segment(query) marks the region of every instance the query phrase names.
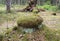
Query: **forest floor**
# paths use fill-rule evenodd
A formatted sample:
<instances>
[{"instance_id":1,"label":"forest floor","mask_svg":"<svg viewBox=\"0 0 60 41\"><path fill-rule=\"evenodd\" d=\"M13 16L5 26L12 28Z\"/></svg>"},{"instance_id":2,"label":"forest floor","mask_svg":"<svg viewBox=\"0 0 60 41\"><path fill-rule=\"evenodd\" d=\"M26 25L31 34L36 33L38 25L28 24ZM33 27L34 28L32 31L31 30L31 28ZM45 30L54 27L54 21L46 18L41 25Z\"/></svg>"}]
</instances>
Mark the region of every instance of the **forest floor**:
<instances>
[{"instance_id":1,"label":"forest floor","mask_svg":"<svg viewBox=\"0 0 60 41\"><path fill-rule=\"evenodd\" d=\"M39 31L39 30L33 33L24 34L19 31L13 31L9 33L11 34L7 34L9 35L2 40L5 41L9 41L7 40L14 41L20 41L18 40L23 41L45 41L46 36L47 38L48 41L52 40L50 41L55 41L59 40L60 41L60 34L59 35L60 32L50 31L52 30L49 31L49 28L48 31L45 27L46 30L45 31L43 30L44 31ZM0 35L1 33L10 32L6 29L9 28L10 28L10 29L17 25L16 19L20 16L18 15L21 15L22 13L26 14L25 13L33 14L29 12L21 12L17 13L19 12L12 14L0 14ZM58 14L55 16L51 14L54 12L45 11L47 12L41 12L37 14L40 15L43 19L44 20L43 23L45 25L53 30L59 30L60 31L60 13L56 13ZM58 36L59 38L57 38ZM51 37L50 38L50 36L51 36ZM8 37L10 38L7 38ZM53 37L53 38L52 39L52 37ZM49 38L49 39L48 40L48 38Z\"/></svg>"},{"instance_id":2,"label":"forest floor","mask_svg":"<svg viewBox=\"0 0 60 41\"><path fill-rule=\"evenodd\" d=\"M60 19L60 13L56 13L56 16L51 14L54 12L41 12L40 15L42 17L44 21L43 23L47 26L54 29L60 28L60 21L59 23Z\"/></svg>"},{"instance_id":3,"label":"forest floor","mask_svg":"<svg viewBox=\"0 0 60 41\"><path fill-rule=\"evenodd\" d=\"M52 15L53 12L40 12L40 13L38 13L43 18L44 21L43 21L43 24L45 24L47 26L51 28L56 29L56 28L60 29L60 13L57 13L57 15L56 16ZM0 22L0 30L5 29L5 28L11 28L18 24L16 23L16 18L15 18L15 20L14 19L10 21L10 20L8 21L7 20L4 20L4 18L7 19L5 18L7 16L8 17L7 13L6 16L0 16L1 19L0 19L0 21L5 21L1 23L1 22ZM16 14L12 15L12 17L18 17L19 14L16 15ZM10 18L11 20L12 18ZM11 15L10 15L11 16Z\"/></svg>"},{"instance_id":4,"label":"forest floor","mask_svg":"<svg viewBox=\"0 0 60 41\"><path fill-rule=\"evenodd\" d=\"M14 26L16 26L17 25L16 20L20 16L20 14L24 13L24 14L27 13L27 14L33 14L29 12L16 12L14 11L12 13L9 13L7 14L5 13L5 9L6 7L3 6L0 6L0 36L3 35L4 33L5 35L3 41L9 41L10 40L10 41L22 41L23 40L23 41L45 41L45 37L47 39L47 41L60 41L60 13L57 13L57 15L56 16L52 15L53 12L52 11L45 11L45 12L41 12L37 14L40 15L43 18L43 24L46 25L48 28L47 28L44 26L44 29L42 29L42 31L41 30L38 30L39 31L33 32L33 33L28 33L28 34L27 33L26 34L21 33L21 31L12 31L10 32L10 30L11 28L14 28ZM12 9L14 9L18 7L18 9L17 9L18 10L18 9L24 8L24 6L15 6L15 8L14 7ZM5 34L7 32L7 33L10 33L7 35ZM7 28L10 28L10 29L7 29ZM52 30L50 30L51 28ZM20 7L22 7L20 8ZM7 36L7 37L6 37ZM1 38L0 39L1 39ZM0 41L1 41L1 40Z\"/></svg>"}]
</instances>

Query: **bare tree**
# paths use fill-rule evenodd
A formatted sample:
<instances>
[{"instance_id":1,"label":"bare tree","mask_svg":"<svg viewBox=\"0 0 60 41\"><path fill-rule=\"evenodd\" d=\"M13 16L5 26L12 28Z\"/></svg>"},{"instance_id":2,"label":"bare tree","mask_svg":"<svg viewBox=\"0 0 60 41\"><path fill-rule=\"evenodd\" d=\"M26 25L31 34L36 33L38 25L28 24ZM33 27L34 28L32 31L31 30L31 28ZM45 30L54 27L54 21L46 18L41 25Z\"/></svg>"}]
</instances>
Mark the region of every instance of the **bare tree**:
<instances>
[{"instance_id":1,"label":"bare tree","mask_svg":"<svg viewBox=\"0 0 60 41\"><path fill-rule=\"evenodd\" d=\"M10 13L11 9L10 11L11 4L11 0L6 0L6 7L7 13Z\"/></svg>"}]
</instances>

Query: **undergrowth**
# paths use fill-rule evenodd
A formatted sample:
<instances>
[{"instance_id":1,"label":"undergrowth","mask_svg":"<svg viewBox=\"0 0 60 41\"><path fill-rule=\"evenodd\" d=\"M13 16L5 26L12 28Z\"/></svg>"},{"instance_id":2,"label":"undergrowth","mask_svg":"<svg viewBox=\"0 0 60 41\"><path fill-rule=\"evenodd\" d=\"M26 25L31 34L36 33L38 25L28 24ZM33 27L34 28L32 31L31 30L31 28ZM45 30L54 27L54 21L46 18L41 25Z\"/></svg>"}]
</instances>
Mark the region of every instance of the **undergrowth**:
<instances>
[{"instance_id":1,"label":"undergrowth","mask_svg":"<svg viewBox=\"0 0 60 41\"><path fill-rule=\"evenodd\" d=\"M47 5L43 5L41 6L37 6L37 8L40 8L51 11L57 11L58 9L58 7L57 6Z\"/></svg>"},{"instance_id":2,"label":"undergrowth","mask_svg":"<svg viewBox=\"0 0 60 41\"><path fill-rule=\"evenodd\" d=\"M45 34L43 35L44 36L45 41L60 41L60 30L55 30L54 29L53 30L46 26L44 25L42 26L42 28L40 28L41 29L35 32L35 35L33 31L33 36L36 35L36 34L39 35L39 34ZM20 28L16 29L16 27L14 29L16 29L16 30L14 30L12 29L12 31L10 30L8 32L7 31L5 35L7 34L7 36L5 36L5 38L3 38L3 40L5 41L4 39L6 39L7 37L10 37L10 38L8 38L7 40L10 39L10 41L13 40L15 41L16 40L17 41L17 40L28 41L28 36L30 36L33 39L32 36L30 36L30 35L32 35L32 33L29 34L29 33L24 33L24 32L21 32L21 30L19 30ZM2 39L3 36L0 36L0 39ZM39 32L39 34L36 33ZM21 35L21 38L20 35ZM33 41L33 40L30 40ZM27 36L27 35L29 35ZM20 39L19 38L20 37ZM22 29L23 30L23 29ZM8 33L8 34L7 33ZM21 35L22 34L22 35ZM36 39L37 39L37 38Z\"/></svg>"}]
</instances>

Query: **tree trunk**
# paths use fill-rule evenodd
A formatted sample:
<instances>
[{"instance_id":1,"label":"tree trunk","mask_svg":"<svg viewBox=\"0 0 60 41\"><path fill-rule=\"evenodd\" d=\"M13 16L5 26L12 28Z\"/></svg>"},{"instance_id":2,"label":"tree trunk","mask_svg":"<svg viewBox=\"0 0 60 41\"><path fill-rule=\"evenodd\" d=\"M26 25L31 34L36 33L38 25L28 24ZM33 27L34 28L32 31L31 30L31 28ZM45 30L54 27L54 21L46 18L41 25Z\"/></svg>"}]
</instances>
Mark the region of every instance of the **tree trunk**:
<instances>
[{"instance_id":1,"label":"tree trunk","mask_svg":"<svg viewBox=\"0 0 60 41\"><path fill-rule=\"evenodd\" d=\"M60 0L59 0L58 7L59 10L60 8Z\"/></svg>"},{"instance_id":2,"label":"tree trunk","mask_svg":"<svg viewBox=\"0 0 60 41\"><path fill-rule=\"evenodd\" d=\"M6 0L6 7L7 13L10 13L12 11L10 10L11 4L11 0Z\"/></svg>"},{"instance_id":3,"label":"tree trunk","mask_svg":"<svg viewBox=\"0 0 60 41\"><path fill-rule=\"evenodd\" d=\"M51 0L51 4L53 5L57 5L57 0Z\"/></svg>"}]
</instances>

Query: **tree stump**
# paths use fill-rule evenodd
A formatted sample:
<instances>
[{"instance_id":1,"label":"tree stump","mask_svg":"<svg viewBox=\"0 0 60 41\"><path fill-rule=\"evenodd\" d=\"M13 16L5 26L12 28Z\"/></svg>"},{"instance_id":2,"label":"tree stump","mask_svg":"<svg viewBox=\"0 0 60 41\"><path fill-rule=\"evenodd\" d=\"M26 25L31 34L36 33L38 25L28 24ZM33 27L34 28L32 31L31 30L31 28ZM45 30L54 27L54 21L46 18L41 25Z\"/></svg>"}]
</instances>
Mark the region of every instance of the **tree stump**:
<instances>
[{"instance_id":1,"label":"tree stump","mask_svg":"<svg viewBox=\"0 0 60 41\"><path fill-rule=\"evenodd\" d=\"M37 1L38 0L29 0L28 6L22 10L17 11L20 12L18 11L24 12L28 12L26 11L32 12L34 7L36 7Z\"/></svg>"}]
</instances>

